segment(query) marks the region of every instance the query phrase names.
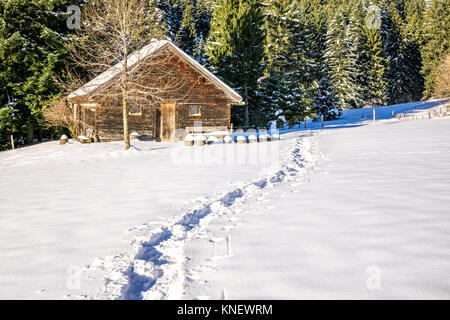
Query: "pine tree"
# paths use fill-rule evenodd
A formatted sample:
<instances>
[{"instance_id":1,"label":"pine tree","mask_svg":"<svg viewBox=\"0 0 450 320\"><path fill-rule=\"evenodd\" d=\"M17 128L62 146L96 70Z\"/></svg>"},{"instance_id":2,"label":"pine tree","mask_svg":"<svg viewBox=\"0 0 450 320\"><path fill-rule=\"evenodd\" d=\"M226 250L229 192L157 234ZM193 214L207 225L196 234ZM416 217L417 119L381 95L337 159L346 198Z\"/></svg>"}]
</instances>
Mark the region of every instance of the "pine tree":
<instances>
[{"instance_id":1,"label":"pine tree","mask_svg":"<svg viewBox=\"0 0 450 320\"><path fill-rule=\"evenodd\" d=\"M0 72L0 145L7 146L9 139L10 130L16 133L16 138L32 143L35 131L40 139L43 129L42 120L42 110L61 90L53 76L63 69L63 62L67 57L67 53L64 48L65 37L70 31L66 25L67 15L60 14L66 12L68 6L83 3L81 1L56 0L52 1L24 0L0 1Z\"/></svg>"},{"instance_id":2,"label":"pine tree","mask_svg":"<svg viewBox=\"0 0 450 320\"><path fill-rule=\"evenodd\" d=\"M264 56L264 33L262 29L263 21L263 14L259 0L218 0L214 8L211 28L206 50L209 57L209 63L215 73L226 81L242 95L245 103L243 118L243 122L244 126L258 123L259 114L258 93L258 79L262 76L263 70L262 60Z\"/></svg>"},{"instance_id":3,"label":"pine tree","mask_svg":"<svg viewBox=\"0 0 450 320\"><path fill-rule=\"evenodd\" d=\"M292 51L296 49L293 42L295 34L295 24L292 13L293 9L292 1L288 0L270 0L265 3L265 30L266 34L265 55L265 74L261 81L263 111L266 116L270 114L269 118L275 119L275 116L282 116L289 122L294 121L295 115L294 97L296 92L299 88L296 83L293 72L296 71L292 64L294 57L291 56Z\"/></svg>"},{"instance_id":4,"label":"pine tree","mask_svg":"<svg viewBox=\"0 0 450 320\"><path fill-rule=\"evenodd\" d=\"M291 45L288 55L288 74L291 78L291 96L292 102L287 111L288 117L291 121L301 121L308 117L314 117L316 114L316 109L314 105L314 99L318 85L317 86L316 72L319 67L319 62L317 56L316 30L314 25L312 12L314 5L311 0L301 0L293 3L292 12L293 25Z\"/></svg>"},{"instance_id":5,"label":"pine tree","mask_svg":"<svg viewBox=\"0 0 450 320\"><path fill-rule=\"evenodd\" d=\"M309 53L312 55L313 67L311 71L311 75L313 83L312 101L312 105L318 117L323 116L325 121L337 119L341 113L339 104L336 97L336 93L331 86L329 75L329 71L325 56L328 22L328 8L327 4L320 0L309 0L309 11L311 16L309 20L310 22L312 33L310 36L310 41L312 41L312 47Z\"/></svg>"},{"instance_id":6,"label":"pine tree","mask_svg":"<svg viewBox=\"0 0 450 320\"><path fill-rule=\"evenodd\" d=\"M386 68L385 77L387 84L387 96L389 104L395 104L408 102L418 100L422 96L423 86L423 78L420 72L422 61L419 48L420 42L419 30L414 30L420 23L420 15L416 13L421 7L420 1L389 0L385 0L381 3L383 23L383 43L386 60ZM415 13L415 17L411 15Z\"/></svg>"},{"instance_id":7,"label":"pine tree","mask_svg":"<svg viewBox=\"0 0 450 320\"><path fill-rule=\"evenodd\" d=\"M212 12L212 0L160 0L157 5L163 13L163 19L168 32L168 36L189 54L193 56L201 62L204 58L204 44L205 40L208 36L210 27L210 20Z\"/></svg>"},{"instance_id":8,"label":"pine tree","mask_svg":"<svg viewBox=\"0 0 450 320\"><path fill-rule=\"evenodd\" d=\"M367 31L367 46L366 67L367 72L365 81L366 91L364 98L365 103L374 106L381 106L386 104L386 85L384 80L385 64L383 56L382 57L383 51L381 36L377 30L372 29Z\"/></svg>"},{"instance_id":9,"label":"pine tree","mask_svg":"<svg viewBox=\"0 0 450 320\"><path fill-rule=\"evenodd\" d=\"M381 10L375 5L373 1L368 1L356 0L355 6L359 9L354 12L358 15L356 31L359 35L358 48L358 79L359 85L361 106L378 106L386 104L386 83L384 77L386 63L384 56L381 29Z\"/></svg>"},{"instance_id":10,"label":"pine tree","mask_svg":"<svg viewBox=\"0 0 450 320\"><path fill-rule=\"evenodd\" d=\"M406 2L406 18L405 22L404 35L409 47L410 59L408 59L412 82L410 84L410 101L417 101L423 98L425 87L425 83L422 71L423 65L423 61L421 49L424 43L424 26L426 7L426 0L411 0Z\"/></svg>"},{"instance_id":11,"label":"pine tree","mask_svg":"<svg viewBox=\"0 0 450 320\"><path fill-rule=\"evenodd\" d=\"M187 2L184 9L182 19L180 30L178 32L176 40L180 42L180 44L189 55L193 56L196 45L198 34L197 36L196 24L195 5L191 2Z\"/></svg>"},{"instance_id":12,"label":"pine tree","mask_svg":"<svg viewBox=\"0 0 450 320\"><path fill-rule=\"evenodd\" d=\"M163 19L164 25L167 29L167 36L174 41L177 38L182 26L184 7L181 0L158 0L158 7L161 11L163 15Z\"/></svg>"},{"instance_id":13,"label":"pine tree","mask_svg":"<svg viewBox=\"0 0 450 320\"><path fill-rule=\"evenodd\" d=\"M357 49L354 40L351 36L347 6L345 3L333 9L334 11L328 27L325 58L328 67L331 87L336 93L336 98L342 109L356 108L359 104L359 96L357 79Z\"/></svg>"},{"instance_id":14,"label":"pine tree","mask_svg":"<svg viewBox=\"0 0 450 320\"><path fill-rule=\"evenodd\" d=\"M196 15L197 16L196 23L197 36L196 47L194 51L194 55L197 60L202 63L206 65L208 59L206 51L206 41L209 35L210 29L210 23L212 14L212 10L215 0L197 0Z\"/></svg>"},{"instance_id":15,"label":"pine tree","mask_svg":"<svg viewBox=\"0 0 450 320\"><path fill-rule=\"evenodd\" d=\"M283 116L290 125L303 120L307 117L314 117L322 114L326 120L335 119L340 113L334 92L329 87L328 71L324 55L326 40L327 18L325 7L320 0L282 1L273 0L266 2L266 31L267 35L266 48L266 74L262 83L265 94L264 104L271 112L276 111L277 116Z\"/></svg>"},{"instance_id":16,"label":"pine tree","mask_svg":"<svg viewBox=\"0 0 450 320\"><path fill-rule=\"evenodd\" d=\"M426 11L424 28L425 30L424 38L426 43L423 47L422 53L423 59L423 72L425 79L425 97L431 97L434 90L436 78L436 72L438 65L442 63L447 54L449 53L450 47L449 39L450 35L450 2L447 0L431 0L431 2L428 6Z\"/></svg>"}]
</instances>

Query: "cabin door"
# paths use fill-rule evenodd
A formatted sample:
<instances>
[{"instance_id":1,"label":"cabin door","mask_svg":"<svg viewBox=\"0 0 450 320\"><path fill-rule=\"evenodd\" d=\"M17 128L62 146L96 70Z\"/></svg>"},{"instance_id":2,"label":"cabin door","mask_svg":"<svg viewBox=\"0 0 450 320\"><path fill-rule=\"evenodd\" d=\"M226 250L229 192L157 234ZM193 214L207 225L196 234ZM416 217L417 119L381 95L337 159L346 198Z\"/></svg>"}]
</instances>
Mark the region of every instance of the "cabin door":
<instances>
[{"instance_id":1,"label":"cabin door","mask_svg":"<svg viewBox=\"0 0 450 320\"><path fill-rule=\"evenodd\" d=\"M88 136L93 137L96 129L96 115L95 106L93 105L82 105L81 115L82 129L84 135Z\"/></svg>"},{"instance_id":2,"label":"cabin door","mask_svg":"<svg viewBox=\"0 0 450 320\"><path fill-rule=\"evenodd\" d=\"M175 112L176 104L174 103L162 103L160 104L161 110L161 122L160 135L161 141L173 141L174 139L175 123Z\"/></svg>"}]
</instances>

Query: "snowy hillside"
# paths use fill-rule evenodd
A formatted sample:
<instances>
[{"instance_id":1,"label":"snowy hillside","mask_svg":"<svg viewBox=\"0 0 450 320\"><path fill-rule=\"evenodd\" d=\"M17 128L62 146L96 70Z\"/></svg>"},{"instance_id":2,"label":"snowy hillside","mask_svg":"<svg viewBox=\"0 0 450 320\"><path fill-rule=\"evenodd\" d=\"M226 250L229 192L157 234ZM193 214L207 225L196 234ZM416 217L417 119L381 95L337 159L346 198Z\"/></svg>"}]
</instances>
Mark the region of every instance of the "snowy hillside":
<instances>
[{"instance_id":1,"label":"snowy hillside","mask_svg":"<svg viewBox=\"0 0 450 320\"><path fill-rule=\"evenodd\" d=\"M263 191L243 205L239 205L201 230L195 240L190 242L185 250L187 256L195 258L188 261L186 287L183 299L202 298L220 299L225 290L229 299L446 299L450 296L448 277L450 271L450 213L448 204L450 193L450 118L443 120L431 120L402 122L394 121L373 125L322 132L304 139L300 147L305 166L298 169L299 173L284 184ZM226 237L231 237L231 256L227 256ZM211 239L218 243L215 250Z\"/></svg>"},{"instance_id":2,"label":"snowy hillside","mask_svg":"<svg viewBox=\"0 0 450 320\"><path fill-rule=\"evenodd\" d=\"M154 299L341 298L449 298L450 248L450 227L448 201L450 186L450 118L442 118L407 121L392 119L392 112L407 112L405 105L377 109L379 122L372 123L370 110L349 110L340 121L327 123L324 130L303 130L283 134L281 142L240 145L211 145L201 148L186 148L181 144L137 142L130 151L122 151L122 143L58 145L55 141L0 154L0 298L57 299L103 298L112 299ZM409 108L411 112L420 112L444 102L440 101Z\"/></svg>"}]
</instances>

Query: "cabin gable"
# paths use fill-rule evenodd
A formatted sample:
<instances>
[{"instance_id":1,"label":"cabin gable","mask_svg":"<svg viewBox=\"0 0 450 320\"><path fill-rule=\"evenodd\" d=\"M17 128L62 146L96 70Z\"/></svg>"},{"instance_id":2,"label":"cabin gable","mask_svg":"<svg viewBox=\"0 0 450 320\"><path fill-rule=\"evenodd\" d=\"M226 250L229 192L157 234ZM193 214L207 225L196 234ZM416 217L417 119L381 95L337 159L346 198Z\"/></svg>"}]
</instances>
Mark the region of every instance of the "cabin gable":
<instances>
[{"instance_id":1,"label":"cabin gable","mask_svg":"<svg viewBox=\"0 0 450 320\"><path fill-rule=\"evenodd\" d=\"M168 64L164 66L176 71L171 74L175 81L182 84L175 90L160 94L158 101L141 98L139 102L135 101L129 101L129 110L128 121L130 133L135 131L140 135L155 139L160 139L164 141L174 141L177 135L182 135L186 128L195 126L200 122L203 127L229 127L231 119L230 105L238 103L228 92L224 91L217 81L193 63L180 54L179 49L171 45L162 49L164 54L159 53L155 59L161 59L161 63ZM109 86L105 84L92 92L89 97L73 97L68 99L72 104L85 105L90 105L92 119L87 126L96 132L101 141L123 140L122 105L118 95L114 98L105 99L102 95ZM159 76L154 70L147 70L145 74ZM153 81L151 77L145 75L144 80L149 83ZM86 131L86 123L81 130ZM84 122L80 113L80 119Z\"/></svg>"}]
</instances>

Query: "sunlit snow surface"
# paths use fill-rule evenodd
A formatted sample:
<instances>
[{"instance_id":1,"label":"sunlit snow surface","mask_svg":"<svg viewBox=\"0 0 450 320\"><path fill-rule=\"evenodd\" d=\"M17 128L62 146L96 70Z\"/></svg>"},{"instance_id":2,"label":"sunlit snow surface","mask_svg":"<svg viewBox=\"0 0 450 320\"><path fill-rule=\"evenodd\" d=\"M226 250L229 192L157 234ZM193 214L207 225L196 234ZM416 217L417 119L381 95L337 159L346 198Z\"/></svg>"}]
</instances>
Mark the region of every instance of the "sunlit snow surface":
<instances>
[{"instance_id":1,"label":"sunlit snow surface","mask_svg":"<svg viewBox=\"0 0 450 320\"><path fill-rule=\"evenodd\" d=\"M450 118L438 120L391 122L354 128L324 131L310 139L302 154L311 152L311 171L273 189L266 189L256 198L237 208L227 216L219 218L201 232L204 236L188 244L184 254L198 258L189 261L187 269L188 277L184 298L203 296L218 299L225 287L229 299L329 299L450 299L450 138ZM209 239L224 239L231 234L232 257L227 257L226 244L218 242L215 249Z\"/></svg>"},{"instance_id":2,"label":"sunlit snow surface","mask_svg":"<svg viewBox=\"0 0 450 320\"><path fill-rule=\"evenodd\" d=\"M387 119L374 124L370 121L371 109L347 111L341 120L327 124L325 130L293 132L282 135L282 141L266 143L276 155L270 162L254 161L255 145L211 145L201 148L187 148L180 144L135 142L135 147L125 153L120 143L58 145L56 141L0 153L0 298L55 299L101 298L126 299L221 298L226 291L229 299L258 298L450 298L450 220L449 216L450 178L450 118L406 121L390 120L392 109L400 113L405 106L378 108L378 117ZM224 154L234 154L238 157L224 161ZM429 108L438 102L420 106ZM249 156L241 162L240 154Z\"/></svg>"}]
</instances>

